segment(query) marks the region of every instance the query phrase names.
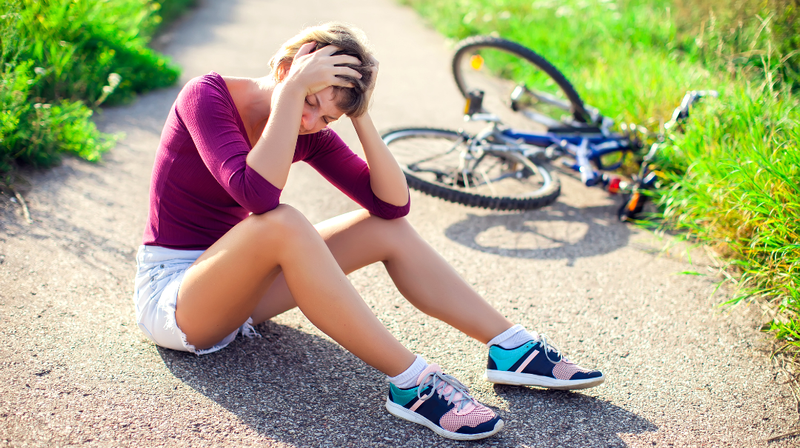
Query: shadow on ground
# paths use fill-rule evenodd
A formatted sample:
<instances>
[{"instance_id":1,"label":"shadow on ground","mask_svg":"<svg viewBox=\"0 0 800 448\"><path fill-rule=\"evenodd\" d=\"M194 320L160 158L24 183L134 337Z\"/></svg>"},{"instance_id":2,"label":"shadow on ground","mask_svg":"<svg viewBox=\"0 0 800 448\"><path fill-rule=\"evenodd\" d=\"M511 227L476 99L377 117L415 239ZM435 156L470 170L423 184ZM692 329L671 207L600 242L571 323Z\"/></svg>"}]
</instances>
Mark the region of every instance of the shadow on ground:
<instances>
[{"instance_id":1,"label":"shadow on ground","mask_svg":"<svg viewBox=\"0 0 800 448\"><path fill-rule=\"evenodd\" d=\"M464 442L455 442L440 438L424 428L397 419L383 410L387 384L384 376L330 341L289 327L269 322L256 327L263 337L254 339L239 338L223 351L202 357L164 349L158 349L166 365L177 378L232 413L257 432L271 439L298 446L465 446ZM506 401L511 412L502 412L508 428L497 436L485 441L465 444L471 446L490 444L494 446L625 446L618 433L637 433L657 430L653 424L610 403L577 393L497 386L494 391Z\"/></svg>"},{"instance_id":2,"label":"shadow on ground","mask_svg":"<svg viewBox=\"0 0 800 448\"><path fill-rule=\"evenodd\" d=\"M476 250L508 257L534 259L560 260L567 259L570 266L577 258L588 257L608 253L627 245L631 232L626 224L618 222L611 206L577 208L561 203L556 203L546 208L520 213L499 213L487 215L468 214L466 219L453 224L445 230L445 235L453 241Z\"/></svg>"}]
</instances>

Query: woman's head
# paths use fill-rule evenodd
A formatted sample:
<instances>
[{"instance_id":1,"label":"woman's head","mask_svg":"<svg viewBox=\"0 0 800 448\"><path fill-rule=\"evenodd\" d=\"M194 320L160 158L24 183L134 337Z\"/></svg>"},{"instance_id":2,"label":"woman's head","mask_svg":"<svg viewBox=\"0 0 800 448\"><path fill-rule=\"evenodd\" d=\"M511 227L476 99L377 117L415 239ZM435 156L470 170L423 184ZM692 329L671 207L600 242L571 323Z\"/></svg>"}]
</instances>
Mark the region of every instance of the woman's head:
<instances>
[{"instance_id":1,"label":"woman's head","mask_svg":"<svg viewBox=\"0 0 800 448\"><path fill-rule=\"evenodd\" d=\"M353 56L361 61L361 65L346 65L361 74L361 78L341 76L353 85L352 88L333 86L337 107L348 116L357 117L365 113L368 107L366 93L374 81L371 69L371 52L364 34L359 29L338 23L332 22L317 26L307 28L286 42L270 61L273 79L277 82L282 82L288 73L295 55L304 44L311 42L316 42L315 51L331 44L340 49L335 55L342 54Z\"/></svg>"}]
</instances>

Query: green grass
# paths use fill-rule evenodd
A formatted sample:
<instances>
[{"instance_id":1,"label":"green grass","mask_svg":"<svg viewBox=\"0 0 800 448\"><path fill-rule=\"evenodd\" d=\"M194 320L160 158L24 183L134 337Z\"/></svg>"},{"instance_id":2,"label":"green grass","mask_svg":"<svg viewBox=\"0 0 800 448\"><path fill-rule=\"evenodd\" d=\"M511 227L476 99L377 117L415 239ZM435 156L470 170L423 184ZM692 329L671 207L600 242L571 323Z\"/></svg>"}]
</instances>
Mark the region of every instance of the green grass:
<instances>
[{"instance_id":1,"label":"green grass","mask_svg":"<svg viewBox=\"0 0 800 448\"><path fill-rule=\"evenodd\" d=\"M91 119L95 109L102 104L119 104L131 100L136 94L173 84L178 79L179 69L166 58L147 47L150 36L164 23L160 14L171 20L192 4L194 0L165 0L161 2L141 0L0 0L0 111L0 174L22 165L45 167L57 163L62 153L70 153L91 161L96 161L115 144L116 136L100 133Z\"/></svg>"},{"instance_id":2,"label":"green grass","mask_svg":"<svg viewBox=\"0 0 800 448\"><path fill-rule=\"evenodd\" d=\"M743 0L734 5L720 0L602 0L598 1L566 0L405 0L440 32L454 41L475 34L493 34L519 42L544 56L564 73L585 100L619 123L634 122L657 132L687 89L717 89L721 97L696 106L682 133L671 133L657 163L663 174L662 185L655 198L660 207L659 224L710 245L729 262L729 273L739 286L730 303L756 299L773 303L776 317L764 327L796 354L800 348L800 135L800 102L795 95L800 84L800 17L797 0Z\"/></svg>"},{"instance_id":3,"label":"green grass","mask_svg":"<svg viewBox=\"0 0 800 448\"><path fill-rule=\"evenodd\" d=\"M671 145L666 147L660 163L665 169L666 185L659 198L666 226L686 231L705 242L730 261L738 274L742 288L729 304L757 296L774 304L779 316L765 327L774 332L779 339L794 347L800 346L800 225L800 117L797 101L788 90L770 91L767 86L748 84L743 89L730 92L723 101L703 109L692 119L683 135L676 135Z\"/></svg>"}]
</instances>

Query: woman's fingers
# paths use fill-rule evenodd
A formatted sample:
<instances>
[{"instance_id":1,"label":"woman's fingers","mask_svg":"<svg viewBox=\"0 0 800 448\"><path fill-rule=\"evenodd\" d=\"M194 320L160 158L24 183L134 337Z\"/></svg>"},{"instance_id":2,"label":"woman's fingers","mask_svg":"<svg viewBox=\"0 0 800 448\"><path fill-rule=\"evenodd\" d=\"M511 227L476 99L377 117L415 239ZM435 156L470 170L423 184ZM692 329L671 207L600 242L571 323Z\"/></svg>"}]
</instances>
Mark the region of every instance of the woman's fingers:
<instances>
[{"instance_id":1,"label":"woman's fingers","mask_svg":"<svg viewBox=\"0 0 800 448\"><path fill-rule=\"evenodd\" d=\"M335 66L332 71L334 75L342 76L340 75L348 76L359 79L362 77L361 73L351 67L347 66Z\"/></svg>"},{"instance_id":2,"label":"woman's fingers","mask_svg":"<svg viewBox=\"0 0 800 448\"><path fill-rule=\"evenodd\" d=\"M332 54L340 50L340 48L333 45L328 45L317 51L314 54L318 54L323 57L328 55L328 62L329 62L337 66L346 65L358 66L362 65L361 61L355 56L342 54L336 55Z\"/></svg>"},{"instance_id":3,"label":"woman's fingers","mask_svg":"<svg viewBox=\"0 0 800 448\"><path fill-rule=\"evenodd\" d=\"M308 54L312 51L316 44L315 42L309 42L307 43L302 45L298 51L295 55L293 59L296 60L299 58Z\"/></svg>"},{"instance_id":4,"label":"woman's fingers","mask_svg":"<svg viewBox=\"0 0 800 448\"><path fill-rule=\"evenodd\" d=\"M294 79L304 85L308 94L312 94L323 89L328 86L353 87L352 78L358 79L362 78L362 74L353 68L363 65L361 61L355 56L340 54L334 55L340 48L332 45L328 45L318 50L313 51L316 45L313 41L301 46L294 58L291 70ZM378 61L373 57L364 65L369 65L373 75L377 70Z\"/></svg>"},{"instance_id":5,"label":"woman's fingers","mask_svg":"<svg viewBox=\"0 0 800 448\"><path fill-rule=\"evenodd\" d=\"M341 50L341 48L337 46L333 45L327 45L319 50L318 49L316 53L327 56L331 56L336 52Z\"/></svg>"},{"instance_id":6,"label":"woman's fingers","mask_svg":"<svg viewBox=\"0 0 800 448\"><path fill-rule=\"evenodd\" d=\"M368 103L371 99L371 97L377 83L377 76L379 69L379 62L374 55L370 55L369 67L372 74L372 81L366 92L365 91Z\"/></svg>"},{"instance_id":7,"label":"woman's fingers","mask_svg":"<svg viewBox=\"0 0 800 448\"><path fill-rule=\"evenodd\" d=\"M343 65L360 66L362 62L357 58L353 56L345 55L336 55L329 57L329 61L333 64L339 66Z\"/></svg>"},{"instance_id":8,"label":"woman's fingers","mask_svg":"<svg viewBox=\"0 0 800 448\"><path fill-rule=\"evenodd\" d=\"M379 62L377 58L373 55L369 55L371 65L373 68L371 69L375 72L377 72L379 67Z\"/></svg>"},{"instance_id":9,"label":"woman's fingers","mask_svg":"<svg viewBox=\"0 0 800 448\"><path fill-rule=\"evenodd\" d=\"M351 88L355 87L355 84L349 80L350 78L346 78L339 75L334 75L333 79L329 85L330 86L335 86L340 87Z\"/></svg>"}]
</instances>

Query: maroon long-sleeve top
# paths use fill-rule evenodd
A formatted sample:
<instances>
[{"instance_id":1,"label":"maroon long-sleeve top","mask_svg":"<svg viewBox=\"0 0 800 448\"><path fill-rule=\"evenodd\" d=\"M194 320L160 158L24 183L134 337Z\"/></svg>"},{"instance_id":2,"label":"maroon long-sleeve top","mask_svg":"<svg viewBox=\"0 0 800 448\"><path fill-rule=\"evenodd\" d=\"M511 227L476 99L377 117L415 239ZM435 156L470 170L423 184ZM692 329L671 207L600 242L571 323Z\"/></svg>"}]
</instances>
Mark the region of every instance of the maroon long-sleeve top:
<instances>
[{"instance_id":1,"label":"maroon long-sleeve top","mask_svg":"<svg viewBox=\"0 0 800 448\"><path fill-rule=\"evenodd\" d=\"M260 214L278 207L281 191L246 164L246 158L251 148L244 125L224 80L219 74L213 72L187 82L172 107L162 132L151 179L149 216L142 243L175 249L204 250L251 213ZM410 203L400 207L382 201L373 192L370 185L370 173L366 162L358 156L330 128L317 133L298 136L293 162L306 161L345 194L374 215L387 219L399 218L408 214Z\"/></svg>"}]
</instances>

